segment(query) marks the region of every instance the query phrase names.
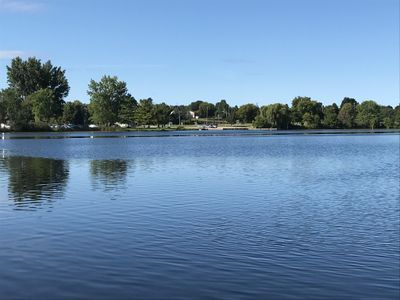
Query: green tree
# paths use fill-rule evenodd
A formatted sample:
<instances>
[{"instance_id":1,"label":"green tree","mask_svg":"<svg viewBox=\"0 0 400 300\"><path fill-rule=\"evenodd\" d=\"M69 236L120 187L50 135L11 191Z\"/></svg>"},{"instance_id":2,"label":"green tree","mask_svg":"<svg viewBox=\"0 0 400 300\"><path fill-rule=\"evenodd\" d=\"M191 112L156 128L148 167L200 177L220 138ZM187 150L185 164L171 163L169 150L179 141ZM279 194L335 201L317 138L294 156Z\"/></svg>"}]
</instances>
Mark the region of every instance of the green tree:
<instances>
[{"instance_id":1,"label":"green tree","mask_svg":"<svg viewBox=\"0 0 400 300\"><path fill-rule=\"evenodd\" d=\"M0 93L0 123L6 123L7 121L7 110L6 103L3 99L2 94L1 96L2 90Z\"/></svg>"},{"instance_id":2,"label":"green tree","mask_svg":"<svg viewBox=\"0 0 400 300\"><path fill-rule=\"evenodd\" d=\"M346 97L344 97L341 103L340 108L341 109L345 104L349 103L355 108L357 107L358 103L354 98Z\"/></svg>"},{"instance_id":3,"label":"green tree","mask_svg":"<svg viewBox=\"0 0 400 300\"><path fill-rule=\"evenodd\" d=\"M239 107L236 113L236 115L237 119L244 123L252 123L255 119L259 111L259 109L256 105L249 103L247 104L245 104Z\"/></svg>"},{"instance_id":4,"label":"green tree","mask_svg":"<svg viewBox=\"0 0 400 300\"><path fill-rule=\"evenodd\" d=\"M237 118L237 116L238 106L233 106L235 107L231 107L228 109L227 118L226 116L226 121L231 124L234 124L236 122Z\"/></svg>"},{"instance_id":5,"label":"green tree","mask_svg":"<svg viewBox=\"0 0 400 300\"><path fill-rule=\"evenodd\" d=\"M399 128L400 130L400 105L399 105L395 107L393 115L393 128Z\"/></svg>"},{"instance_id":6,"label":"green tree","mask_svg":"<svg viewBox=\"0 0 400 300\"><path fill-rule=\"evenodd\" d=\"M373 129L378 125L379 119L379 105L374 101L370 100L362 102L359 106L358 104L357 109L356 123L361 127L368 127L372 129Z\"/></svg>"},{"instance_id":7,"label":"green tree","mask_svg":"<svg viewBox=\"0 0 400 300\"><path fill-rule=\"evenodd\" d=\"M146 99L141 99L138 104L138 106L135 113L135 119L138 125L143 125L143 126L152 124L152 123L154 119L154 107L153 100L150 98Z\"/></svg>"},{"instance_id":8,"label":"green tree","mask_svg":"<svg viewBox=\"0 0 400 300\"><path fill-rule=\"evenodd\" d=\"M200 105L204 102L200 100L196 100L198 101L191 102L189 105L189 109L192 111L197 115L199 114L199 109Z\"/></svg>"},{"instance_id":9,"label":"green tree","mask_svg":"<svg viewBox=\"0 0 400 300\"><path fill-rule=\"evenodd\" d=\"M312 100L308 97L297 97L293 99L292 104L291 113L292 119L295 125L299 125L306 128L320 128L323 117L322 103Z\"/></svg>"},{"instance_id":10,"label":"green tree","mask_svg":"<svg viewBox=\"0 0 400 300\"><path fill-rule=\"evenodd\" d=\"M91 80L89 87L88 94L90 98L89 110L92 122L105 126L110 126L119 121L124 102L133 101L133 97L128 93L127 84L123 81L119 81L117 77L105 76L98 82Z\"/></svg>"},{"instance_id":11,"label":"green tree","mask_svg":"<svg viewBox=\"0 0 400 300\"><path fill-rule=\"evenodd\" d=\"M329 105L323 108L323 113L324 117L322 123L326 128L337 128L338 126L338 119L339 109L335 102L331 105Z\"/></svg>"},{"instance_id":12,"label":"green tree","mask_svg":"<svg viewBox=\"0 0 400 300\"><path fill-rule=\"evenodd\" d=\"M58 67L53 66L50 60L43 64L39 59L33 57L29 58L25 61L18 57L11 61L11 66L7 66L7 74L9 87L15 90L18 95L23 99L24 99L30 95L41 90L51 90L54 100L52 115L61 116L62 112L62 107L64 103L64 98L69 94L69 87L68 82L65 76L65 71Z\"/></svg>"},{"instance_id":13,"label":"green tree","mask_svg":"<svg viewBox=\"0 0 400 300\"><path fill-rule=\"evenodd\" d=\"M160 124L163 127L169 122L171 113L173 110L170 106L164 103L160 103L162 104L156 104L154 107L154 116L155 122L159 128Z\"/></svg>"},{"instance_id":14,"label":"green tree","mask_svg":"<svg viewBox=\"0 0 400 300\"><path fill-rule=\"evenodd\" d=\"M342 126L346 128L353 128L355 125L355 120L357 115L356 106L355 106L351 103L345 103L341 108L338 115L338 119Z\"/></svg>"},{"instance_id":15,"label":"green tree","mask_svg":"<svg viewBox=\"0 0 400 300\"><path fill-rule=\"evenodd\" d=\"M214 104L206 102L202 102L199 106L199 110L198 111L199 117L204 118L210 118L214 117L215 112L215 108Z\"/></svg>"},{"instance_id":16,"label":"green tree","mask_svg":"<svg viewBox=\"0 0 400 300\"><path fill-rule=\"evenodd\" d=\"M380 128L382 126L388 129L391 128L393 128L394 124L394 115L395 111L394 111L393 107L389 106L380 106L379 109L379 124Z\"/></svg>"},{"instance_id":17,"label":"green tree","mask_svg":"<svg viewBox=\"0 0 400 300\"><path fill-rule=\"evenodd\" d=\"M14 89L6 88L8 89L0 90L0 123L4 123L8 124L15 130L29 129L29 124L32 120L31 108L20 98Z\"/></svg>"},{"instance_id":18,"label":"green tree","mask_svg":"<svg viewBox=\"0 0 400 300\"><path fill-rule=\"evenodd\" d=\"M132 97L128 97L123 101L122 101L118 114L118 118L119 122L126 124L132 125L135 121L135 111L137 107L137 101Z\"/></svg>"},{"instance_id":19,"label":"green tree","mask_svg":"<svg viewBox=\"0 0 400 300\"><path fill-rule=\"evenodd\" d=\"M221 100L215 104L215 108L216 112L215 111L216 116L220 119L226 120L228 116L230 108L229 104L225 101L227 100Z\"/></svg>"},{"instance_id":20,"label":"green tree","mask_svg":"<svg viewBox=\"0 0 400 300\"><path fill-rule=\"evenodd\" d=\"M179 125L191 119L192 117L190 113L191 110L190 110L189 106L181 105L178 105L174 106L172 111L170 115L171 122L173 122L173 124L177 124Z\"/></svg>"},{"instance_id":21,"label":"green tree","mask_svg":"<svg viewBox=\"0 0 400 300\"><path fill-rule=\"evenodd\" d=\"M63 118L62 118L64 123L69 124L79 125L85 127L88 123L88 119L89 117L87 105L84 104L78 100L76 100L72 102L68 102L64 105L63 112Z\"/></svg>"},{"instance_id":22,"label":"green tree","mask_svg":"<svg viewBox=\"0 0 400 300\"><path fill-rule=\"evenodd\" d=\"M260 114L256 117L254 122L254 126L258 128L268 128L287 129L289 128L290 120L290 110L288 105L277 103L266 106L263 106L260 110Z\"/></svg>"},{"instance_id":23,"label":"green tree","mask_svg":"<svg viewBox=\"0 0 400 300\"><path fill-rule=\"evenodd\" d=\"M43 89L35 92L31 94L27 97L25 101L31 106L34 119L36 123L48 123L55 120L58 115L57 110L58 112L58 102L53 93L51 89Z\"/></svg>"}]
</instances>

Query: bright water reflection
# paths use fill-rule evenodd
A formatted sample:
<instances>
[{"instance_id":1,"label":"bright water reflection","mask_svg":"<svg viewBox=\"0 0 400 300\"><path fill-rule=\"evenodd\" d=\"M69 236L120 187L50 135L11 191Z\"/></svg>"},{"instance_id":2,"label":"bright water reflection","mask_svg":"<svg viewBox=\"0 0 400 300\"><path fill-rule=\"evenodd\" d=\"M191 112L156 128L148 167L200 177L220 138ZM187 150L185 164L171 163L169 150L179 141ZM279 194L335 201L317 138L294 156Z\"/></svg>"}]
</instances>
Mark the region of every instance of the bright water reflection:
<instances>
[{"instance_id":1,"label":"bright water reflection","mask_svg":"<svg viewBox=\"0 0 400 300\"><path fill-rule=\"evenodd\" d=\"M234 136L161 137L122 139L89 139L35 140L13 139L0 141L5 154L0 163L0 299L48 299L71 298L79 299L184 298L233 298L396 299L399 294L399 135L337 135L333 136L278 136L274 137Z\"/></svg>"}]
</instances>

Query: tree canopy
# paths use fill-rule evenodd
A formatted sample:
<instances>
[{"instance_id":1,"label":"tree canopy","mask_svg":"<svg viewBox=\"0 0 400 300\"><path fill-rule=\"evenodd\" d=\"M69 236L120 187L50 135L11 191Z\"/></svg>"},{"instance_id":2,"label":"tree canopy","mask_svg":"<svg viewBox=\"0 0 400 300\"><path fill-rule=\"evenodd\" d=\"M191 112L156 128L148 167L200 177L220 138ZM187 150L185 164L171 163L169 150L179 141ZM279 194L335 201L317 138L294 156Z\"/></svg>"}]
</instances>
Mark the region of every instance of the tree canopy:
<instances>
[{"instance_id":1,"label":"tree canopy","mask_svg":"<svg viewBox=\"0 0 400 300\"><path fill-rule=\"evenodd\" d=\"M7 66L7 76L9 87L13 89L23 98L25 98L34 93L40 90L44 90L46 89L51 91L55 100L60 103L58 113L61 113L61 105L63 102L65 97L67 97L70 89L67 79L65 75L65 71L58 67L52 65L51 61L47 61L46 63L42 63L41 60L34 57L29 58L25 61L18 57L11 60L11 66Z\"/></svg>"},{"instance_id":2,"label":"tree canopy","mask_svg":"<svg viewBox=\"0 0 400 300\"><path fill-rule=\"evenodd\" d=\"M249 103L241 106L240 106L236 112L236 116L238 120L245 123L249 123L253 122L257 115L259 110L259 108L255 105L251 103Z\"/></svg>"},{"instance_id":3,"label":"tree canopy","mask_svg":"<svg viewBox=\"0 0 400 300\"><path fill-rule=\"evenodd\" d=\"M372 100L368 100L360 103L355 99L350 97L345 97L337 104L325 105L309 97L300 96L293 99L291 107L282 103L276 103L259 107L251 102L240 106L231 106L225 98L214 103L202 100L198 100L186 105L169 105L165 103L154 103L152 98L141 99L138 103L128 90L126 82L120 80L116 77L107 75L102 77L99 81L91 80L88 87L89 105L77 100L70 102L65 102L70 88L64 71L60 66L55 66L49 61L43 63L40 59L33 57L24 60L17 57L6 67L8 86L0 91L0 122L10 125L13 130L28 130L56 128L71 128L71 126L53 126L61 123L78 125L83 128L88 128L90 122L102 127L116 126L126 124L130 126L148 126L155 125L163 127L170 122L175 125L188 124L203 124L207 123L222 124L246 123L258 128L264 127L281 129L298 128L312 129L317 128L400 128L400 107L383 106Z\"/></svg>"},{"instance_id":4,"label":"tree canopy","mask_svg":"<svg viewBox=\"0 0 400 300\"><path fill-rule=\"evenodd\" d=\"M260 128L267 128L288 129L290 122L290 111L288 105L281 104L277 103L261 107L259 115L255 119L254 126Z\"/></svg>"},{"instance_id":5,"label":"tree canopy","mask_svg":"<svg viewBox=\"0 0 400 300\"><path fill-rule=\"evenodd\" d=\"M117 77L105 76L98 82L91 80L89 85L88 94L90 97L89 111L93 122L105 126L109 126L119 121L119 117L122 113L126 114L127 112L123 110L126 103L135 101L133 97L128 93L127 84L123 81L119 81ZM131 111L132 115L135 112Z\"/></svg>"},{"instance_id":6,"label":"tree canopy","mask_svg":"<svg viewBox=\"0 0 400 300\"><path fill-rule=\"evenodd\" d=\"M378 125L379 119L379 105L374 101L370 100L362 102L357 108L357 110L356 123L361 127L368 127L372 129L373 129Z\"/></svg>"}]
</instances>

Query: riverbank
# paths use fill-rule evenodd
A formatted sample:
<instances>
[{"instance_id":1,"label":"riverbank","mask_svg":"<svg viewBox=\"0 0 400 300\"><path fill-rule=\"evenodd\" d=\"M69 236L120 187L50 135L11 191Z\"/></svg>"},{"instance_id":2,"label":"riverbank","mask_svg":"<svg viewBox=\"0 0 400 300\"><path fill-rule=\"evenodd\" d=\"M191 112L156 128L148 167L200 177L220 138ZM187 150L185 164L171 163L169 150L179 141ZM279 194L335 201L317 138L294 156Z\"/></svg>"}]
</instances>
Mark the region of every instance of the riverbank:
<instances>
[{"instance_id":1,"label":"riverbank","mask_svg":"<svg viewBox=\"0 0 400 300\"><path fill-rule=\"evenodd\" d=\"M166 130L160 130L149 129L145 130L113 131L80 131L58 132L16 132L0 133L1 140L16 139L48 139L83 138L123 138L146 137L173 137L196 136L268 136L301 135L335 135L352 134L356 135L375 134L400 134L400 129L377 129L373 130L369 129L329 129L301 130L262 130L258 129L244 130L224 130L220 129L206 130L174 130L170 129Z\"/></svg>"}]
</instances>

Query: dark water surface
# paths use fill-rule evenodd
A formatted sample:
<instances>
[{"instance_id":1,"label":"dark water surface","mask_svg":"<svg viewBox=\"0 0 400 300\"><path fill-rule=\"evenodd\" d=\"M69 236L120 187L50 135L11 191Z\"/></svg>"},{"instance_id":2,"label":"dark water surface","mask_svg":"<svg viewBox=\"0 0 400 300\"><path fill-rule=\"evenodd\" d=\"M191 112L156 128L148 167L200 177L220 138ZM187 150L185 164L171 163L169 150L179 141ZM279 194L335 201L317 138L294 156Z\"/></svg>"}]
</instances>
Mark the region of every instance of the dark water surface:
<instances>
[{"instance_id":1,"label":"dark water surface","mask_svg":"<svg viewBox=\"0 0 400 300\"><path fill-rule=\"evenodd\" d=\"M187 134L182 136L119 138L40 138L36 139L10 138L0 139L0 299L157 299L161 298L264 299L399 299L400 195L399 134L255 136L251 135L201 136Z\"/></svg>"}]
</instances>

